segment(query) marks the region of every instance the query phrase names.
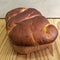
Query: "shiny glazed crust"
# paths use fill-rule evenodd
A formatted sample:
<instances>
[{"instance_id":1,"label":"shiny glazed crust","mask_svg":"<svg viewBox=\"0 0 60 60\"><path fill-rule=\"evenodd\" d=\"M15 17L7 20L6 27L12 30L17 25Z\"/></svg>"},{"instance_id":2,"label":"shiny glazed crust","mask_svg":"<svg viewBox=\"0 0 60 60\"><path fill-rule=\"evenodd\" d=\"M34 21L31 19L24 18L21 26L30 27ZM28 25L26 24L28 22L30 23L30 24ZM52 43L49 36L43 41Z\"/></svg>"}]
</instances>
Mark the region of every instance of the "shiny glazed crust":
<instances>
[{"instance_id":1,"label":"shiny glazed crust","mask_svg":"<svg viewBox=\"0 0 60 60\"><path fill-rule=\"evenodd\" d=\"M10 11L6 14L6 28L10 39L14 47L14 48L18 47L17 50L18 50L20 46L25 47L31 47L34 46L32 47L37 46L48 44L53 42L53 40L54 42L58 34L58 32L55 26L49 23L49 21L37 10L33 8L17 8L15 9L14 9ZM36 49L33 50L35 51L38 49L34 50Z\"/></svg>"}]
</instances>

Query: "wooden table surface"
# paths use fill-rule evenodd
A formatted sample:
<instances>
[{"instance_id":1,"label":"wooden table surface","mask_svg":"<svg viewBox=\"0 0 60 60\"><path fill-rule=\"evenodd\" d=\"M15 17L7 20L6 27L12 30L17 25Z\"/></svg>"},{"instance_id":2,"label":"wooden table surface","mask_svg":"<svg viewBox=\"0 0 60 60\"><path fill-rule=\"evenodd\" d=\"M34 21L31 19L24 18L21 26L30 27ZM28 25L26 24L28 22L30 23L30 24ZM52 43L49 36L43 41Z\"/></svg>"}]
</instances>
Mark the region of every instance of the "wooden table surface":
<instances>
[{"instance_id":1,"label":"wooden table surface","mask_svg":"<svg viewBox=\"0 0 60 60\"><path fill-rule=\"evenodd\" d=\"M60 19L48 19L52 25L53 23L57 28L59 33L57 38L54 43L52 47L53 47L53 55L50 54L49 49L46 49L42 51L37 51L39 52L32 53L28 55L20 55L15 52L14 51L12 47L6 32L5 25L6 25L5 20L6 19L0 19L0 60L60 60Z\"/></svg>"}]
</instances>

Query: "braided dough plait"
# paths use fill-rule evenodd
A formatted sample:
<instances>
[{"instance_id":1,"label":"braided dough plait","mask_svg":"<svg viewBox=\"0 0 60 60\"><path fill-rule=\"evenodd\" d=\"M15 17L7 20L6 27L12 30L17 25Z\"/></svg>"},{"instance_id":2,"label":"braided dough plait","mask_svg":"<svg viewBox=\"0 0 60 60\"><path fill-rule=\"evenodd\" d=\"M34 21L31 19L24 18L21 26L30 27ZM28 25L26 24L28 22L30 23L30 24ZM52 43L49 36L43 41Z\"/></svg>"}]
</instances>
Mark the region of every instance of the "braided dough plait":
<instances>
[{"instance_id":1,"label":"braided dough plait","mask_svg":"<svg viewBox=\"0 0 60 60\"><path fill-rule=\"evenodd\" d=\"M52 43L56 38L58 34L58 32L55 26L51 25L47 19L43 16L42 15L40 12L33 8L16 8L18 9L14 9L8 12L6 16L6 28L10 39L13 45L13 46L16 50L17 52L19 48L20 49L22 47L26 47L24 48L29 47L30 47L29 49L27 48L29 53L31 53L32 52L31 48L34 47L33 49L35 49L33 51L36 51L40 49L38 48L37 50L36 46L38 46L43 45L41 46ZM24 49L22 54L26 54L24 52ZM18 52L21 53L21 52L22 51ZM28 50L30 49L31 51ZM16 48L17 46L17 50Z\"/></svg>"}]
</instances>

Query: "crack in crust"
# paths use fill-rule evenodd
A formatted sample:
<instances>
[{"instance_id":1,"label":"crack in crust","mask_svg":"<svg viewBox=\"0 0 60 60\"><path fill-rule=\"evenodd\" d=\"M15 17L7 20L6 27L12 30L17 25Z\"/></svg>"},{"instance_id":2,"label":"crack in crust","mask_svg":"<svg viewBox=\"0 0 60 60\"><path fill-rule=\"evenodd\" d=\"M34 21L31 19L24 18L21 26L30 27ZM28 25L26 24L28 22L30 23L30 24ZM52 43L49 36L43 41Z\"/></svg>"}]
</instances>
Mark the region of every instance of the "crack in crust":
<instances>
[{"instance_id":1,"label":"crack in crust","mask_svg":"<svg viewBox=\"0 0 60 60\"><path fill-rule=\"evenodd\" d=\"M21 10L17 13L15 13L8 17L8 20L11 20L9 19L17 15L18 14L19 14L27 10L27 8L26 10L25 8Z\"/></svg>"},{"instance_id":2,"label":"crack in crust","mask_svg":"<svg viewBox=\"0 0 60 60\"><path fill-rule=\"evenodd\" d=\"M36 17L36 16L40 16L40 14L34 14L35 11L33 10L33 11L31 11L31 13L27 15L24 19L23 18L20 20L20 19L17 19L17 21L15 19L14 20L13 19L11 20L11 18L13 18L16 17L18 14L24 13L26 10L28 10L28 9L24 8L23 9L20 9L20 12L18 11L19 13L14 13L14 14L11 14L11 16L10 16L7 14L7 16L8 18L6 18L8 21L6 27L7 27L8 33L17 25L17 23L21 23L22 21L27 20ZM11 17L9 18L9 17ZM9 20L10 20L10 21ZM8 27L7 26L8 26Z\"/></svg>"}]
</instances>

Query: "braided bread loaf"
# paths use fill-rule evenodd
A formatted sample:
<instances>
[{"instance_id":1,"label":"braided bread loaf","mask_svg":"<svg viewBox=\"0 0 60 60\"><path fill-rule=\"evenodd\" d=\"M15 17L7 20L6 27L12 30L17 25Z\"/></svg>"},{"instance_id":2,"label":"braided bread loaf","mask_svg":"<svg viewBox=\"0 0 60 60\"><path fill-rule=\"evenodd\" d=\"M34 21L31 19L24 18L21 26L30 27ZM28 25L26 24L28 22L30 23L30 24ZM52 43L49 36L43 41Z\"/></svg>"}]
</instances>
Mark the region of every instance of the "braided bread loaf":
<instances>
[{"instance_id":1,"label":"braided bread loaf","mask_svg":"<svg viewBox=\"0 0 60 60\"><path fill-rule=\"evenodd\" d=\"M13 45L13 46L17 52L24 54L30 53L36 51L40 49L39 47L40 45L44 45L52 43L56 38L58 34L57 29L56 30L55 26L51 25L47 19L43 16L42 15L40 12L33 8L16 8L18 9L14 9L10 11L6 14L6 28L10 39Z\"/></svg>"}]
</instances>

